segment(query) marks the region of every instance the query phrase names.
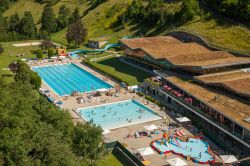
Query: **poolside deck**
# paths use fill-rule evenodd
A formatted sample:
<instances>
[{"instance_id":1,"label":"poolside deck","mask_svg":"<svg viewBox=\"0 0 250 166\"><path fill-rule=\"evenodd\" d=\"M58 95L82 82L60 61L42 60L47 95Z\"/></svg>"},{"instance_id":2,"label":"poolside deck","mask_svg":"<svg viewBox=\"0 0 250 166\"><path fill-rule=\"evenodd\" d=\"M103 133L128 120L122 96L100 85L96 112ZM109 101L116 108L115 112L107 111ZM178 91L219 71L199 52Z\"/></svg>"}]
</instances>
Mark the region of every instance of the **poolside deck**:
<instances>
[{"instance_id":1,"label":"poolside deck","mask_svg":"<svg viewBox=\"0 0 250 166\"><path fill-rule=\"evenodd\" d=\"M103 100L93 100L92 102L88 102L80 104L76 101L77 96L60 97L47 85L43 82L41 88L45 89L50 90L50 97L54 98L56 102L63 101L62 108L70 113L74 122L74 123L79 122L85 123L85 121L80 117L78 113L74 111L78 108L82 108L102 104L115 102L125 100L131 99L135 99L153 110L163 117L170 120L171 123L175 120L171 116L167 114L156 105L154 103L148 102L142 97L139 96L134 93L130 93L122 88L117 96L107 96L103 93L99 98ZM136 150L139 148L149 147L151 142L154 138L158 138L162 137L162 132L157 135L153 135L153 138L148 137L138 138L137 139L133 138L125 138L129 133L133 133L136 131L142 131L144 130L143 126L148 125L146 124L165 125L163 120L156 120L158 121L153 121L145 123L137 124L129 126L111 130L109 134L105 135L105 140L106 142L110 141L117 140L128 145L127 149L133 153L137 152ZM41 62L29 64L31 66L38 66L49 65L67 63L73 63L94 75L104 80L104 76L101 74L80 63L80 60L72 60L74 61L58 62ZM158 165L166 165L167 163L166 159L176 158L177 156L170 153L167 158L163 157L165 156L159 155L156 151L154 155L145 156L144 159L151 161L151 166ZM107 80L105 79L106 82L114 86L116 83L110 79ZM183 133L186 135L192 135L188 130L182 129ZM79 95L83 98L87 98L88 94L84 93ZM188 165L198 165L191 161L187 161ZM216 160L220 161L217 157ZM105 100L105 102L102 101Z\"/></svg>"},{"instance_id":2,"label":"poolside deck","mask_svg":"<svg viewBox=\"0 0 250 166\"><path fill-rule=\"evenodd\" d=\"M160 138L162 138L163 132L159 130L157 130L161 132L160 133L156 135L152 135L152 138L146 136L139 138L129 138L125 137L130 133L132 134L138 131L143 131L145 130L143 126L153 124L157 126L166 126L164 120L160 120L156 121L139 124L132 126L128 126L123 128L112 130L112 132L105 135L104 136L106 142L117 140L118 141L126 147L130 152L134 154L138 152L137 149L143 148L150 147L150 143L155 139ZM147 160L151 162L150 166L156 166L154 165L161 166L166 165L168 164L166 160L174 158L179 157L181 158L180 156L169 153L167 156L158 154L155 150L154 152L156 153L151 155L143 156L144 160ZM176 129L182 129L184 135L191 136L192 136L192 133L187 130L186 129L181 127ZM182 158L190 166L195 165L202 165L192 162L193 161L188 161ZM216 162L220 162L221 160L216 155ZM212 144L213 145L210 141L209 143L210 145Z\"/></svg>"}]
</instances>

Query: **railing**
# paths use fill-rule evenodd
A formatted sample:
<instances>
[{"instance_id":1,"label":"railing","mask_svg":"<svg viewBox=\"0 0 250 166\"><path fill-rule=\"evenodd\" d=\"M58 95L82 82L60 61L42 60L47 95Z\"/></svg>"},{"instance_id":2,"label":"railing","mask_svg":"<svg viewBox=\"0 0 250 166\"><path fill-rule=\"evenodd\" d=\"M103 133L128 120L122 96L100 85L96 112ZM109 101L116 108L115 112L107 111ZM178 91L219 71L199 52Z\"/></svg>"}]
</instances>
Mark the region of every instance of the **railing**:
<instances>
[{"instance_id":1,"label":"railing","mask_svg":"<svg viewBox=\"0 0 250 166\"><path fill-rule=\"evenodd\" d=\"M236 132L233 133L231 128L227 126L222 123L220 123L216 121L209 115L205 113L201 110L193 106L192 104L185 102L183 98L181 97L177 97L173 94L167 91L164 91L162 87L157 84L156 83L149 80L145 81L149 83L159 87L157 88L160 88L161 92L165 93L166 94L171 97L177 101L182 105L193 112L197 114L197 113L201 115L207 119L211 122L213 123L211 124L216 124L216 126L221 128L227 131L227 134L232 136L232 134L234 138L238 138L238 140L242 143L249 148L250 148L250 145L243 139L242 138L241 134Z\"/></svg>"},{"instance_id":2,"label":"railing","mask_svg":"<svg viewBox=\"0 0 250 166\"><path fill-rule=\"evenodd\" d=\"M120 143L119 144L118 140L113 150L113 154L117 157L119 158L119 156L123 158L123 160L126 160L126 165L135 166L144 166L144 164L135 156Z\"/></svg>"}]
</instances>

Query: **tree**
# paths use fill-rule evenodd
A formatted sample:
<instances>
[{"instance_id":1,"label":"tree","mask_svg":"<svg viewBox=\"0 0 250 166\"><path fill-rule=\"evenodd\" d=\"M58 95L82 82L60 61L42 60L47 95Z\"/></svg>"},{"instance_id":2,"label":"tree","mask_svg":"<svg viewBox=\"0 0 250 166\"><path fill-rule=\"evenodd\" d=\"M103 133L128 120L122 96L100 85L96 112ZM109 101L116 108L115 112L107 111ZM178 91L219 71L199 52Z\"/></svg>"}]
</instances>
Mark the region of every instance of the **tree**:
<instances>
[{"instance_id":1,"label":"tree","mask_svg":"<svg viewBox=\"0 0 250 166\"><path fill-rule=\"evenodd\" d=\"M15 14L10 16L9 22L8 25L8 31L12 31L19 32L19 30L20 18L18 14L17 13Z\"/></svg>"},{"instance_id":2,"label":"tree","mask_svg":"<svg viewBox=\"0 0 250 166\"><path fill-rule=\"evenodd\" d=\"M31 85L33 85L34 89L38 89L42 86L41 85L42 82L40 77L37 73L33 72L32 72L30 80Z\"/></svg>"},{"instance_id":3,"label":"tree","mask_svg":"<svg viewBox=\"0 0 250 166\"><path fill-rule=\"evenodd\" d=\"M1 43L0 46L0 53L1 55L4 51L4 49Z\"/></svg>"},{"instance_id":4,"label":"tree","mask_svg":"<svg viewBox=\"0 0 250 166\"><path fill-rule=\"evenodd\" d=\"M25 63L19 60L16 62L16 66L17 66L15 70L13 70L15 73L14 80L19 83L29 83L30 81L31 76L31 72L29 66Z\"/></svg>"},{"instance_id":5,"label":"tree","mask_svg":"<svg viewBox=\"0 0 250 166\"><path fill-rule=\"evenodd\" d=\"M43 53L41 49L38 49L36 54L38 59L42 59L43 57Z\"/></svg>"},{"instance_id":6,"label":"tree","mask_svg":"<svg viewBox=\"0 0 250 166\"><path fill-rule=\"evenodd\" d=\"M35 38L36 33L36 29L32 15L30 11L25 11L23 18L20 21L20 34L21 34L29 38Z\"/></svg>"},{"instance_id":7,"label":"tree","mask_svg":"<svg viewBox=\"0 0 250 166\"><path fill-rule=\"evenodd\" d=\"M101 156L104 152L104 147L102 141L102 129L93 124L88 123L84 125L79 123L77 123L73 131L73 139L72 137L73 145L73 149L75 153L79 156L81 156L86 159L90 160L90 163L93 164L93 162L101 157Z\"/></svg>"},{"instance_id":8,"label":"tree","mask_svg":"<svg viewBox=\"0 0 250 166\"><path fill-rule=\"evenodd\" d=\"M52 42L49 40L43 40L41 44L41 49L46 52L48 49L53 47L53 42Z\"/></svg>"},{"instance_id":9,"label":"tree","mask_svg":"<svg viewBox=\"0 0 250 166\"><path fill-rule=\"evenodd\" d=\"M69 18L69 14L70 12L69 8L68 8L64 5L62 5L59 10L58 15L57 23L58 25L58 30L60 30L64 28L68 25Z\"/></svg>"},{"instance_id":10,"label":"tree","mask_svg":"<svg viewBox=\"0 0 250 166\"><path fill-rule=\"evenodd\" d=\"M49 35L52 33L57 31L57 21L55 15L51 6L52 5L46 5L43 11L41 21L41 30L43 30L47 31Z\"/></svg>"},{"instance_id":11,"label":"tree","mask_svg":"<svg viewBox=\"0 0 250 166\"><path fill-rule=\"evenodd\" d=\"M7 29L6 24L7 26L7 22L5 17L4 17L2 12L0 12L0 35L6 33Z\"/></svg>"},{"instance_id":12,"label":"tree","mask_svg":"<svg viewBox=\"0 0 250 166\"><path fill-rule=\"evenodd\" d=\"M79 9L77 6L69 19L69 23L71 24L74 23L80 19L80 14Z\"/></svg>"},{"instance_id":13,"label":"tree","mask_svg":"<svg viewBox=\"0 0 250 166\"><path fill-rule=\"evenodd\" d=\"M0 3L0 12L4 12L5 10L9 8L9 4L10 4L9 0L1 0Z\"/></svg>"},{"instance_id":14,"label":"tree","mask_svg":"<svg viewBox=\"0 0 250 166\"><path fill-rule=\"evenodd\" d=\"M49 48L48 51L48 56L50 59L53 55L54 57L54 49L53 48Z\"/></svg>"},{"instance_id":15,"label":"tree","mask_svg":"<svg viewBox=\"0 0 250 166\"><path fill-rule=\"evenodd\" d=\"M75 47L77 47L86 40L87 34L88 33L87 29L80 19L78 20L74 23L68 26L68 28L66 34L66 38L68 43L71 44L73 41L75 45Z\"/></svg>"},{"instance_id":16,"label":"tree","mask_svg":"<svg viewBox=\"0 0 250 166\"><path fill-rule=\"evenodd\" d=\"M99 5L107 1L108 0L91 0L91 9L93 9L97 7Z\"/></svg>"},{"instance_id":17,"label":"tree","mask_svg":"<svg viewBox=\"0 0 250 166\"><path fill-rule=\"evenodd\" d=\"M195 14L197 14L199 11L199 5L197 1L198 0L183 0L182 7L181 11L183 16L183 21L187 21L193 18Z\"/></svg>"},{"instance_id":18,"label":"tree","mask_svg":"<svg viewBox=\"0 0 250 166\"><path fill-rule=\"evenodd\" d=\"M79 160L81 156L84 157L91 163L102 156L104 148L102 142L102 132L101 128L91 124L80 124L74 125L70 114L66 111L59 111L57 107L52 103L49 102L44 96L39 94L37 90L31 89L40 87L40 80L38 75L32 71L26 63L19 60L12 65L15 73L15 80L10 83L5 82L3 78L0 77L0 118L1 125L0 136L1 139L0 144L0 165L60 165L64 166L69 165L87 165L86 160Z\"/></svg>"},{"instance_id":19,"label":"tree","mask_svg":"<svg viewBox=\"0 0 250 166\"><path fill-rule=\"evenodd\" d=\"M0 117L1 127L0 134L1 138L0 145L0 165L80 165L84 164L77 160L78 157L74 154L71 148L71 134L74 127L69 114L63 111L58 111L58 109L43 96L36 91L32 90L32 85L28 82L23 83L13 82L8 84L0 78ZM24 66L29 66L23 62L19 62ZM28 67L28 74L32 71ZM7 116L11 114L11 117ZM25 71L24 75L27 74Z\"/></svg>"}]
</instances>

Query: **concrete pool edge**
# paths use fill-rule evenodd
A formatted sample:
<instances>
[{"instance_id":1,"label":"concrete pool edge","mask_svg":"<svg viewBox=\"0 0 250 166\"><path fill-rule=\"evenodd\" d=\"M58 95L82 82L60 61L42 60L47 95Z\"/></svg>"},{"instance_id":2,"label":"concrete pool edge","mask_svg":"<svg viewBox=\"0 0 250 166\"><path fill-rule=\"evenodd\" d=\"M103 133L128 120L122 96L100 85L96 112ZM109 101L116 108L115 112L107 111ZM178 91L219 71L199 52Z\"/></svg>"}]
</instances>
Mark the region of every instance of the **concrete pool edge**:
<instances>
[{"instance_id":1,"label":"concrete pool edge","mask_svg":"<svg viewBox=\"0 0 250 166\"><path fill-rule=\"evenodd\" d=\"M34 66L30 66L30 67L32 71L38 73L33 69L38 68L43 68L57 66L69 65L69 64L73 65L80 70L82 70L92 77L93 77L104 84L108 85L110 87L105 89L109 90L113 88L115 87L110 83L106 81L105 81L99 77L97 76L91 71L85 69L81 66L79 66L83 64L79 63L79 64L75 62L71 62L69 63L53 64L42 65L40 66L38 65ZM72 95L70 94L59 95L49 84L50 83L48 83L40 76L41 79L44 84L51 90L52 90L53 93L59 97L63 97L70 96ZM93 91L82 92L78 92L78 94L88 94L94 92L96 92L100 89L97 89ZM85 67L87 66L82 65ZM103 76L102 74L101 76Z\"/></svg>"},{"instance_id":2,"label":"concrete pool edge","mask_svg":"<svg viewBox=\"0 0 250 166\"><path fill-rule=\"evenodd\" d=\"M164 152L159 149L155 146L152 144L157 143L155 142L161 139L156 139L154 140L150 143L150 145L155 151L161 155L164 154L172 153L182 157L184 158L188 158L186 157L188 156L181 153L176 152L173 150L164 151ZM190 158L194 163L203 164L213 164L215 163L215 159L214 156L212 160L208 160L205 162L198 161L198 160L190 156ZM204 142L201 138L200 140ZM212 156L210 153L209 154Z\"/></svg>"},{"instance_id":3,"label":"concrete pool edge","mask_svg":"<svg viewBox=\"0 0 250 166\"><path fill-rule=\"evenodd\" d=\"M111 87L107 89L110 89L115 87L109 83L106 81L105 81L97 76L86 70L79 65L81 65L86 67L89 68L89 67L84 65L80 63L79 64L75 63L72 63L72 64L81 69L88 72L88 73L92 75L101 81L109 85ZM104 75L102 74L101 74L102 76Z\"/></svg>"},{"instance_id":4,"label":"concrete pool edge","mask_svg":"<svg viewBox=\"0 0 250 166\"><path fill-rule=\"evenodd\" d=\"M89 122L80 114L80 110L83 109L96 108L94 107L104 106L120 103L131 101L137 102L138 103L145 107L151 111L159 117L156 118L152 118L148 120L143 120L135 122L128 123L111 128L108 128L108 130L112 130L122 128L129 126L137 125L138 124L147 123L155 121L164 119L165 118L153 109L150 108L144 104L139 101L135 99L127 99L129 100L124 100L108 103L101 104L92 106L85 107L74 109L73 110L78 116L84 120L84 122Z\"/></svg>"}]
</instances>

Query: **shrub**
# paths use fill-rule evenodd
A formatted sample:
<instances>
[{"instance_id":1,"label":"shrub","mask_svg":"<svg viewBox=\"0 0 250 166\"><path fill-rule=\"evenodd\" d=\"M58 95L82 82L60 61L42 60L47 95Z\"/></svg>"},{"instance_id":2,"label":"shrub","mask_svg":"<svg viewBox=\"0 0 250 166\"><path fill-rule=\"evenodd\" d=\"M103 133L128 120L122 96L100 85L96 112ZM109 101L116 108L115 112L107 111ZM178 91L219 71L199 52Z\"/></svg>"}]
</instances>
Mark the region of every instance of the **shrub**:
<instances>
[{"instance_id":1,"label":"shrub","mask_svg":"<svg viewBox=\"0 0 250 166\"><path fill-rule=\"evenodd\" d=\"M30 80L31 85L33 85L34 89L38 89L42 86L41 85L42 82L40 77L37 73L33 72L32 72Z\"/></svg>"},{"instance_id":2,"label":"shrub","mask_svg":"<svg viewBox=\"0 0 250 166\"><path fill-rule=\"evenodd\" d=\"M48 58L51 58L54 54L54 49L53 48L49 48L48 51Z\"/></svg>"},{"instance_id":3,"label":"shrub","mask_svg":"<svg viewBox=\"0 0 250 166\"><path fill-rule=\"evenodd\" d=\"M144 93L140 92L137 92L137 95L142 96L144 96Z\"/></svg>"},{"instance_id":4,"label":"shrub","mask_svg":"<svg viewBox=\"0 0 250 166\"><path fill-rule=\"evenodd\" d=\"M41 49L38 49L36 53L38 59L42 59L43 57L43 53Z\"/></svg>"}]
</instances>

